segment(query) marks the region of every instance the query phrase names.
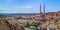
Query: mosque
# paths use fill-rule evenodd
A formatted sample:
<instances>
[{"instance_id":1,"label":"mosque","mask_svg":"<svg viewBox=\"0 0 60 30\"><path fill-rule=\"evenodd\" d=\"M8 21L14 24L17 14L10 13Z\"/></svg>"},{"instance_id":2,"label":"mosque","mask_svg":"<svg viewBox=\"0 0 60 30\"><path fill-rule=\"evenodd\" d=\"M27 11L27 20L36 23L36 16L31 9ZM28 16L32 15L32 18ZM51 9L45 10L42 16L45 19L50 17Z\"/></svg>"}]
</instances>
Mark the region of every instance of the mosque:
<instances>
[{"instance_id":1,"label":"mosque","mask_svg":"<svg viewBox=\"0 0 60 30\"><path fill-rule=\"evenodd\" d=\"M45 4L44 4L42 9L42 7L40 4L40 12L36 17L35 15L35 20L38 21L45 20ZM42 11L43 10L43 13Z\"/></svg>"}]
</instances>

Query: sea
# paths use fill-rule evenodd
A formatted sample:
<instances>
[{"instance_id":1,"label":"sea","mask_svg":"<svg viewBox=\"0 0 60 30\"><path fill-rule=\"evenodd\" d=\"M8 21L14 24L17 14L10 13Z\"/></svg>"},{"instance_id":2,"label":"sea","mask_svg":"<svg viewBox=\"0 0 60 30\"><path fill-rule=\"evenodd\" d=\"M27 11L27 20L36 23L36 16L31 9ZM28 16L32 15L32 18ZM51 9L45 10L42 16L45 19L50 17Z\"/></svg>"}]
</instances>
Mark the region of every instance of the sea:
<instances>
[{"instance_id":1,"label":"sea","mask_svg":"<svg viewBox=\"0 0 60 30\"><path fill-rule=\"evenodd\" d=\"M0 13L0 16L19 16L17 15L24 16L34 16L40 14L38 13Z\"/></svg>"}]
</instances>

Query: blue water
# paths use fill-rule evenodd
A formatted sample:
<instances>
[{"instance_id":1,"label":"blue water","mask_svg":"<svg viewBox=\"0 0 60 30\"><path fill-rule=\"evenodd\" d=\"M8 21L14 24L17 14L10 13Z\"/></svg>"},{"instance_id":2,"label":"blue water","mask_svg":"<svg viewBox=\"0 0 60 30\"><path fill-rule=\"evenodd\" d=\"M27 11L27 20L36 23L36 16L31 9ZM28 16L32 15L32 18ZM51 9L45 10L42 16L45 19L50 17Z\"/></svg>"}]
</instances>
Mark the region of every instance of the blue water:
<instances>
[{"instance_id":1,"label":"blue water","mask_svg":"<svg viewBox=\"0 0 60 30\"><path fill-rule=\"evenodd\" d=\"M0 16L9 16L20 15L30 16L34 15L32 16L39 14L37 13L0 13Z\"/></svg>"}]
</instances>

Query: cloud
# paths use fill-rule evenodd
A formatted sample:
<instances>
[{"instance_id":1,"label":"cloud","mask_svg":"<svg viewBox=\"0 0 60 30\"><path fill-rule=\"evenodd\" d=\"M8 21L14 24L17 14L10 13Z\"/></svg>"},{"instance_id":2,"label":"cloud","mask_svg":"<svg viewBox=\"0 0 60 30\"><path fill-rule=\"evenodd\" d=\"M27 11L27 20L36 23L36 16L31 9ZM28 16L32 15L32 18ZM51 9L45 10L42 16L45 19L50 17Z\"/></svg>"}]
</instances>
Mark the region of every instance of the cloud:
<instances>
[{"instance_id":1,"label":"cloud","mask_svg":"<svg viewBox=\"0 0 60 30\"><path fill-rule=\"evenodd\" d=\"M25 6L16 6L9 8L1 8L0 12L1 10L2 12L0 13L20 13L31 12L29 11L33 12L30 10L34 7L31 5L27 5Z\"/></svg>"},{"instance_id":2,"label":"cloud","mask_svg":"<svg viewBox=\"0 0 60 30\"><path fill-rule=\"evenodd\" d=\"M17 6L11 9L16 10L23 10L32 9L34 7L31 5L27 5L29 6Z\"/></svg>"},{"instance_id":3,"label":"cloud","mask_svg":"<svg viewBox=\"0 0 60 30\"><path fill-rule=\"evenodd\" d=\"M32 6L30 4L29 6L25 6L24 8L32 8Z\"/></svg>"}]
</instances>

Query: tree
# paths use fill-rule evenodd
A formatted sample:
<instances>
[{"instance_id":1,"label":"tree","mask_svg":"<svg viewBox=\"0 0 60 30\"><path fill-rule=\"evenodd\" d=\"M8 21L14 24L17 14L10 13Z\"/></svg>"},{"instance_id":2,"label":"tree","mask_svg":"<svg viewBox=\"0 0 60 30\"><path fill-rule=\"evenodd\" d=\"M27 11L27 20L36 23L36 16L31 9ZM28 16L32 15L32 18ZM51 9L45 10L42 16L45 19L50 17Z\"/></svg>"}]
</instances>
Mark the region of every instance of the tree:
<instances>
[{"instance_id":1,"label":"tree","mask_svg":"<svg viewBox=\"0 0 60 30\"><path fill-rule=\"evenodd\" d=\"M22 26L20 26L22 30L24 30L24 27Z\"/></svg>"},{"instance_id":2,"label":"tree","mask_svg":"<svg viewBox=\"0 0 60 30\"><path fill-rule=\"evenodd\" d=\"M27 21L26 27L30 27L30 25Z\"/></svg>"},{"instance_id":3,"label":"tree","mask_svg":"<svg viewBox=\"0 0 60 30\"><path fill-rule=\"evenodd\" d=\"M39 25L35 22L33 22L32 21L31 26L33 26L37 27Z\"/></svg>"}]
</instances>

